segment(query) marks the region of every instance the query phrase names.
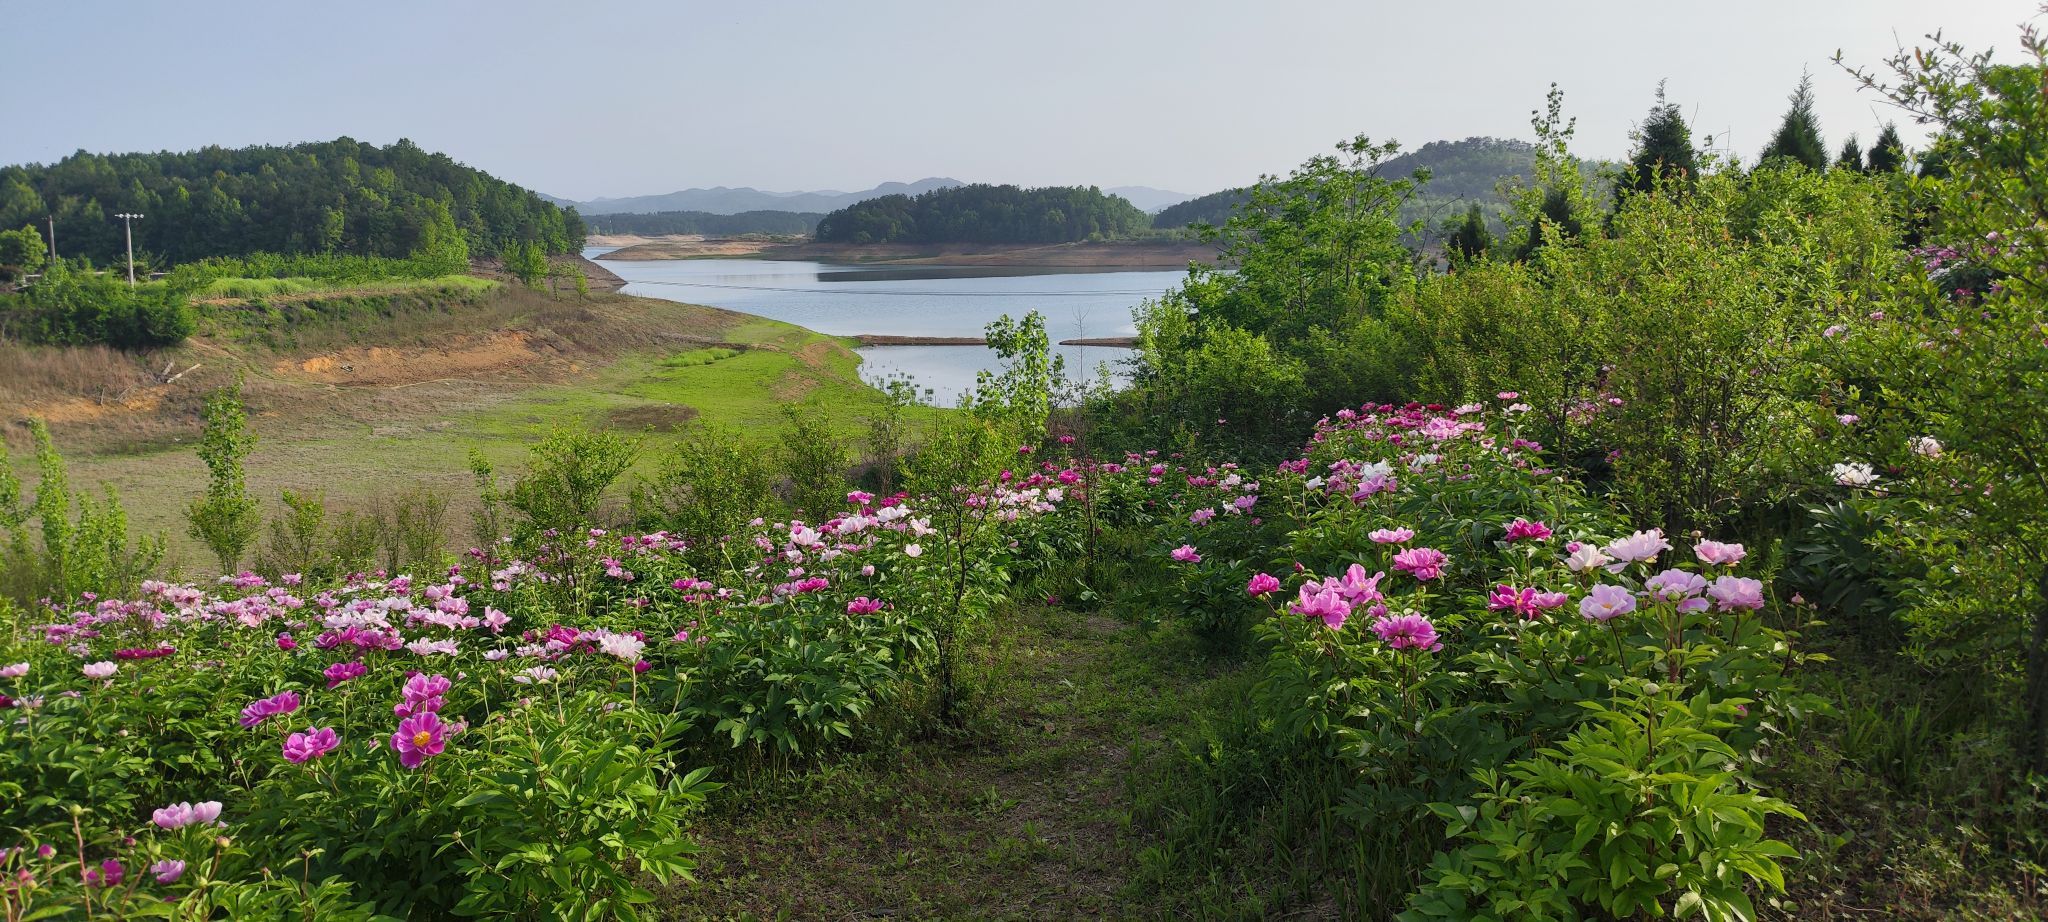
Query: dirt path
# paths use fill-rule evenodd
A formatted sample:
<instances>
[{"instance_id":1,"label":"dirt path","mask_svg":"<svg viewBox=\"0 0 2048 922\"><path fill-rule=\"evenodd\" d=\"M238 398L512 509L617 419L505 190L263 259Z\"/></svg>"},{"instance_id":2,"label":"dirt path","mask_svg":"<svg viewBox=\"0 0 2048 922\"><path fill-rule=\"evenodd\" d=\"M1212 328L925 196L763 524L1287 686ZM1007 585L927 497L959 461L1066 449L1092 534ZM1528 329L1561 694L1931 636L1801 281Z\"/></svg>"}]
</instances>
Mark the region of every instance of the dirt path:
<instances>
[{"instance_id":1,"label":"dirt path","mask_svg":"<svg viewBox=\"0 0 2048 922\"><path fill-rule=\"evenodd\" d=\"M1127 888L1141 843L1132 841L1127 790L1133 750L1158 738L1161 724L1187 715L1172 703L1189 677L1118 660L1129 649L1122 625L1105 617L1037 610L1013 621L976 663L982 695L965 741L914 741L833 761L793 778L751 784L744 779L714 796L725 804L692 831L705 850L697 886L676 889L664 901L665 917L678 919L1082 919L1150 916Z\"/></svg>"}]
</instances>

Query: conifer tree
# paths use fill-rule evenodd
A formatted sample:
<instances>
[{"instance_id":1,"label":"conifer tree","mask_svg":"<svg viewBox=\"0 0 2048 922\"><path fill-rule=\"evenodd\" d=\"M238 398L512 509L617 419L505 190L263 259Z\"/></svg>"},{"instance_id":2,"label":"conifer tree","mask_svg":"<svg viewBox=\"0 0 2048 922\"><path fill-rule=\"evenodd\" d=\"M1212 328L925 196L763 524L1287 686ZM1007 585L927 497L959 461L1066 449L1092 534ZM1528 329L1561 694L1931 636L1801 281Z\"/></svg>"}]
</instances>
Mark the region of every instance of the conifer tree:
<instances>
[{"instance_id":1,"label":"conifer tree","mask_svg":"<svg viewBox=\"0 0 2048 922\"><path fill-rule=\"evenodd\" d=\"M1448 239L1447 243L1458 265L1468 264L1485 256L1492 244L1492 236L1482 208L1479 204L1473 203Z\"/></svg>"},{"instance_id":2,"label":"conifer tree","mask_svg":"<svg viewBox=\"0 0 2048 922\"><path fill-rule=\"evenodd\" d=\"M1790 105L1777 131L1761 156L1762 161L1784 158L1799 163L1816 172L1826 171L1828 159L1816 116L1813 109L1812 77L1808 74L1803 76L1797 88L1790 98Z\"/></svg>"},{"instance_id":3,"label":"conifer tree","mask_svg":"<svg viewBox=\"0 0 2048 922\"><path fill-rule=\"evenodd\" d=\"M1902 171L1905 167L1906 157L1904 147L1894 124L1887 124L1881 131L1869 153L1867 167L1871 173Z\"/></svg>"},{"instance_id":4,"label":"conifer tree","mask_svg":"<svg viewBox=\"0 0 2048 922\"><path fill-rule=\"evenodd\" d=\"M1697 174L1697 153L1691 142L1690 131L1677 105L1666 100L1664 84L1660 82L1656 95L1657 100L1635 137L1637 144L1628 173L1616 187L1617 198L1629 191L1649 191L1655 187L1659 179L1686 181Z\"/></svg>"},{"instance_id":5,"label":"conifer tree","mask_svg":"<svg viewBox=\"0 0 2048 922\"><path fill-rule=\"evenodd\" d=\"M1845 141L1834 165L1836 169L1845 169L1856 172L1865 172L1864 155L1857 137L1852 134Z\"/></svg>"}]
</instances>

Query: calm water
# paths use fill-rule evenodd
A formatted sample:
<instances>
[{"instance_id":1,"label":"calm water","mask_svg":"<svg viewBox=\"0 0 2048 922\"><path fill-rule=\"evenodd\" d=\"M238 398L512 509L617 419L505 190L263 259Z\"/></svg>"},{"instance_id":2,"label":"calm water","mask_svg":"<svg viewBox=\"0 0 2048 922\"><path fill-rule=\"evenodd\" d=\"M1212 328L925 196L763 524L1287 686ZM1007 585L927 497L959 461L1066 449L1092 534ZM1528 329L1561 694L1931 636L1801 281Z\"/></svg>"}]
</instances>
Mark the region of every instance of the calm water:
<instances>
[{"instance_id":1,"label":"calm water","mask_svg":"<svg viewBox=\"0 0 2048 922\"><path fill-rule=\"evenodd\" d=\"M1181 271L1082 272L1004 267L940 266L850 266L810 262L743 259L605 261L604 266L628 281L625 293L720 307L793 323L833 335L981 336L985 325L1005 314L1018 318L1035 309L1044 316L1052 340L1133 335L1132 309L1184 279ZM863 375L870 378L907 373L940 405L952 405L974 381L975 372L996 365L993 349L971 346L902 346L861 348ZM1117 363L1130 353L1123 348L1058 346L1071 378L1092 379L1103 362ZM598 260L612 248L589 248L584 255Z\"/></svg>"}]
</instances>

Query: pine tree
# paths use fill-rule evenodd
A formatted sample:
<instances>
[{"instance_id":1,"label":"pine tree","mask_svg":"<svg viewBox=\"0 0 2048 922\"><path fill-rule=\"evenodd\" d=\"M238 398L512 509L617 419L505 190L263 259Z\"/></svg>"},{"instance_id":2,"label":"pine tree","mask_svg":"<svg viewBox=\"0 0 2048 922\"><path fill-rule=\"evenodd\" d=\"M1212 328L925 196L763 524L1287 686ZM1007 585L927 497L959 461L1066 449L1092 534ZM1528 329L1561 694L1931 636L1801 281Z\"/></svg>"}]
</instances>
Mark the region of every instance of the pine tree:
<instances>
[{"instance_id":1,"label":"pine tree","mask_svg":"<svg viewBox=\"0 0 2048 922\"><path fill-rule=\"evenodd\" d=\"M1459 265L1469 264L1485 256L1492 244L1492 236L1481 206L1476 203L1470 205L1466 214L1449 237L1447 243L1454 256L1454 262Z\"/></svg>"},{"instance_id":2,"label":"pine tree","mask_svg":"<svg viewBox=\"0 0 2048 922\"><path fill-rule=\"evenodd\" d=\"M1691 142L1690 131L1677 105L1666 100L1664 84L1660 82L1656 95L1657 99L1635 138L1637 145L1628 173L1616 189L1617 197L1628 191L1651 191L1660 179L1684 182L1697 174L1697 153Z\"/></svg>"},{"instance_id":3,"label":"pine tree","mask_svg":"<svg viewBox=\"0 0 2048 922\"><path fill-rule=\"evenodd\" d=\"M1856 172L1865 172L1864 156L1859 141L1853 133L1845 141L1835 164L1836 169L1845 169Z\"/></svg>"},{"instance_id":4,"label":"pine tree","mask_svg":"<svg viewBox=\"0 0 2048 922\"><path fill-rule=\"evenodd\" d=\"M1896 172L1904 169L1906 160L1905 150L1895 125L1887 124L1880 133L1868 156L1868 170L1873 173L1884 172Z\"/></svg>"},{"instance_id":5,"label":"pine tree","mask_svg":"<svg viewBox=\"0 0 2048 922\"><path fill-rule=\"evenodd\" d=\"M1825 171L1828 159L1813 106L1813 96L1811 74L1803 76L1797 88L1790 98L1790 105L1778 130L1759 158L1765 161L1781 158L1789 159L1817 172Z\"/></svg>"}]
</instances>

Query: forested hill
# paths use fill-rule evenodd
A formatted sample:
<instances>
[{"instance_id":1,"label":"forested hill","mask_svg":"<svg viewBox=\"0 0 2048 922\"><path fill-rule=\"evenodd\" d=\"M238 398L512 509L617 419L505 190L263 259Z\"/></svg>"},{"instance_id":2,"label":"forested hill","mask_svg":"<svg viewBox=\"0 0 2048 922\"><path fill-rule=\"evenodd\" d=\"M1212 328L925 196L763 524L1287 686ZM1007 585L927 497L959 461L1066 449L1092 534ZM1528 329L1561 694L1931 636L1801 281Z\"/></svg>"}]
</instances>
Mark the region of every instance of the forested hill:
<instances>
[{"instance_id":1,"label":"forested hill","mask_svg":"<svg viewBox=\"0 0 2048 922\"><path fill-rule=\"evenodd\" d=\"M891 195L860 202L827 215L817 225L816 236L819 241L859 243L902 242L933 243L1059 243L1133 236L1149 229L1151 217L1123 198L1106 194L1096 187L1060 187L1022 188L1012 185L975 184L931 191L917 196Z\"/></svg>"},{"instance_id":2,"label":"forested hill","mask_svg":"<svg viewBox=\"0 0 2048 922\"><path fill-rule=\"evenodd\" d=\"M339 253L399 257L439 246L458 230L472 253L494 255L514 244L536 243L552 253L579 250L586 232L580 218L526 190L404 140L382 148L345 137L329 142L231 149L208 147L196 151L104 155L80 152L55 163L0 167L0 230L32 225L45 232L53 214L59 255L110 261L123 253L122 211L144 214L134 225L136 250L172 262L251 253Z\"/></svg>"},{"instance_id":3,"label":"forested hill","mask_svg":"<svg viewBox=\"0 0 2048 922\"><path fill-rule=\"evenodd\" d=\"M1404 222L1420 218L1431 224L1475 201L1490 206L1501 204L1495 188L1503 178L1529 176L1535 152L1532 144L1521 140L1475 137L1456 141L1436 141L1391 158L1379 167L1381 177L1402 178L1423 167L1430 171L1431 179L1403 212ZM1243 190L1225 190L1172 206L1157 214L1152 225L1160 229L1182 227L1197 223L1220 225L1244 196Z\"/></svg>"},{"instance_id":4,"label":"forested hill","mask_svg":"<svg viewBox=\"0 0 2048 922\"><path fill-rule=\"evenodd\" d=\"M786 235L809 235L824 216L820 213L767 210L722 214L702 211L684 210L649 213L625 213L594 216L585 219L592 234L626 234L652 236L675 234L690 234L712 236L734 236L750 234Z\"/></svg>"}]
</instances>

